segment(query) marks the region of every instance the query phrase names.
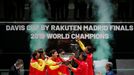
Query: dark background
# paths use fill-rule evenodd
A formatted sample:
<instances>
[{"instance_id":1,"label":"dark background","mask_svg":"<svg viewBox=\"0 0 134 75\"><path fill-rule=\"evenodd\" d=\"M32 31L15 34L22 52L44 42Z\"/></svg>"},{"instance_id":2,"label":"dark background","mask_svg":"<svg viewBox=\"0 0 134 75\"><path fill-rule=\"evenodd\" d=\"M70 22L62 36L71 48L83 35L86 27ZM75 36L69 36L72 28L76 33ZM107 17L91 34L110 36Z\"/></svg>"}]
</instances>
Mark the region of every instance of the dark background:
<instances>
[{"instance_id":1,"label":"dark background","mask_svg":"<svg viewBox=\"0 0 134 75\"><path fill-rule=\"evenodd\" d=\"M30 57L31 53L29 47L29 41L28 36L29 36L27 32L23 31L4 31L5 27L2 23L2 25L0 25L0 61L0 69L9 69L12 64L19 58L22 58L24 61L25 68L28 69L29 65ZM28 4L29 4L28 1L22 0L0 0L0 20L1 22L6 21L30 21L30 8ZM113 56L112 60L119 59L134 59L134 45L133 40L134 42L133 32L131 31L117 31L119 32L114 32L114 39L112 43L111 41L111 46L113 49ZM124 22L124 21L128 22L132 21L133 22L134 20L134 11L133 0L114 0L113 3L117 4L117 8L116 6L117 11L115 12L117 12L114 16L114 21L120 21ZM49 43L49 47L51 47L51 46L55 48L56 46L57 40L50 40ZM72 18L70 19L64 21L80 21ZM16 3L16 9L10 5ZM86 21L92 21L95 19L86 19ZM64 44L63 45L62 43L63 47L65 47ZM27 6L29 9L26 9ZM51 43L51 42L55 42L56 43ZM72 11L74 10L70 10L68 11ZM69 15L73 15L73 12L72 14ZM18 17L16 16L21 15ZM52 17L47 17L50 18ZM66 39L65 41L67 41ZM18 15L15 15L16 14ZM50 20L51 22L51 19ZM86 40L85 41L86 43Z\"/></svg>"}]
</instances>

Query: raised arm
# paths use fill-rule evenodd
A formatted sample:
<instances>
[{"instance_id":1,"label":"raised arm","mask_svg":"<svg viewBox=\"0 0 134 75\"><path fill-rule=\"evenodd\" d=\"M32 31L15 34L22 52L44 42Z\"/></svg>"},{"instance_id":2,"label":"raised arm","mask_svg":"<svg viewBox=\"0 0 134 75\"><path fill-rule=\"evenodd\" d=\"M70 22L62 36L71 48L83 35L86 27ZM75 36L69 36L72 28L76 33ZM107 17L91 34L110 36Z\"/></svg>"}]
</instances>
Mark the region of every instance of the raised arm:
<instances>
[{"instance_id":1,"label":"raised arm","mask_svg":"<svg viewBox=\"0 0 134 75\"><path fill-rule=\"evenodd\" d=\"M77 38L76 41L84 52L86 52L86 47L85 46L79 38Z\"/></svg>"}]
</instances>

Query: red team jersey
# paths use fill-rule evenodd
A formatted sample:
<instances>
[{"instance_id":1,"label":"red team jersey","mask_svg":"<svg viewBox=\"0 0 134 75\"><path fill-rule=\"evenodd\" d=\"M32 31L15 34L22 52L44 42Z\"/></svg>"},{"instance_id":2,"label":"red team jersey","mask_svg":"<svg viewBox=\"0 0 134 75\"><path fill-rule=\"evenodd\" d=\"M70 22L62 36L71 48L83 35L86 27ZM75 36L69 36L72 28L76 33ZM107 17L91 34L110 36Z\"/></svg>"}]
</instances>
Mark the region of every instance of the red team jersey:
<instances>
[{"instance_id":1,"label":"red team jersey","mask_svg":"<svg viewBox=\"0 0 134 75\"><path fill-rule=\"evenodd\" d=\"M68 67L66 65L62 64L59 69L62 74L65 75L70 75L70 73ZM64 60L62 58L58 57L57 60L57 62L63 62Z\"/></svg>"},{"instance_id":2,"label":"red team jersey","mask_svg":"<svg viewBox=\"0 0 134 75\"><path fill-rule=\"evenodd\" d=\"M47 62L48 67L47 70L47 74L50 75L62 75L59 69L60 69L60 66L55 63L59 61L58 59L54 60L48 59Z\"/></svg>"},{"instance_id":3,"label":"red team jersey","mask_svg":"<svg viewBox=\"0 0 134 75\"><path fill-rule=\"evenodd\" d=\"M87 57L86 61L88 64L88 75L94 75L93 64L93 57L92 53L87 53ZM88 51L84 44L83 44L81 40L78 39L77 41L79 45L84 52L87 52Z\"/></svg>"},{"instance_id":4,"label":"red team jersey","mask_svg":"<svg viewBox=\"0 0 134 75\"><path fill-rule=\"evenodd\" d=\"M93 61L92 54L90 53L88 54L87 55L87 59L86 60L88 64L88 75L94 75L93 65Z\"/></svg>"},{"instance_id":5,"label":"red team jersey","mask_svg":"<svg viewBox=\"0 0 134 75\"><path fill-rule=\"evenodd\" d=\"M31 58L30 63L29 75L37 75L38 74L36 69L31 66L31 63L34 63L38 61L33 59L32 59Z\"/></svg>"},{"instance_id":6,"label":"red team jersey","mask_svg":"<svg viewBox=\"0 0 134 75\"><path fill-rule=\"evenodd\" d=\"M89 75L88 72L88 64L84 61L80 61L77 68L76 69L72 69L72 70L74 73L74 75Z\"/></svg>"},{"instance_id":7,"label":"red team jersey","mask_svg":"<svg viewBox=\"0 0 134 75\"><path fill-rule=\"evenodd\" d=\"M45 67L44 60L40 59L40 60L34 60L33 57L30 61L30 66L29 75L45 75L46 73ZM39 64L39 61L42 63L43 64Z\"/></svg>"}]
</instances>

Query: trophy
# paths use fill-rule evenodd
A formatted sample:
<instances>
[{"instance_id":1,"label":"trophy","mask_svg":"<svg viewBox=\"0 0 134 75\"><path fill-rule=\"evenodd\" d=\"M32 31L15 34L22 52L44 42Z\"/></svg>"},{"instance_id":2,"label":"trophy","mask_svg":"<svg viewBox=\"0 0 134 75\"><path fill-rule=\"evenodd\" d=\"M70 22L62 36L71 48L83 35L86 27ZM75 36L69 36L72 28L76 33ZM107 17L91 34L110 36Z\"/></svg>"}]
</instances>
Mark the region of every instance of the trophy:
<instances>
[{"instance_id":1,"label":"trophy","mask_svg":"<svg viewBox=\"0 0 134 75\"><path fill-rule=\"evenodd\" d=\"M65 61L63 63L66 65L68 65L72 59L71 58L73 55L73 53L66 53L64 54L59 54L59 56Z\"/></svg>"},{"instance_id":2,"label":"trophy","mask_svg":"<svg viewBox=\"0 0 134 75\"><path fill-rule=\"evenodd\" d=\"M72 57L77 57L79 53L78 47L80 46L76 45L78 44L72 43L70 45L70 51L71 49L73 53L69 53L59 54L59 56L65 61L63 63L66 65L70 64L72 61Z\"/></svg>"}]
</instances>

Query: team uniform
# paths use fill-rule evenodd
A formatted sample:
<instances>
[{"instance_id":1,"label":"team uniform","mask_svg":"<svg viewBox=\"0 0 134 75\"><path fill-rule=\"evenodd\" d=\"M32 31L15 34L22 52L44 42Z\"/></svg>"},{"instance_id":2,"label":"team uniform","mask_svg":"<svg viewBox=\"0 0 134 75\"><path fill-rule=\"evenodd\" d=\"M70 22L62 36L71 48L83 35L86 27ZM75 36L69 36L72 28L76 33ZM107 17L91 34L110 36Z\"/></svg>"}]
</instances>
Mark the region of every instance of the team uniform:
<instances>
[{"instance_id":1,"label":"team uniform","mask_svg":"<svg viewBox=\"0 0 134 75\"><path fill-rule=\"evenodd\" d=\"M65 75L70 75L70 73L68 67L66 65L62 64L59 69L62 74ZM59 56L57 59L58 62L64 62L64 60L62 60Z\"/></svg>"},{"instance_id":2,"label":"team uniform","mask_svg":"<svg viewBox=\"0 0 134 75\"><path fill-rule=\"evenodd\" d=\"M30 66L29 75L44 75L45 73L45 71L44 70L46 65L44 60L40 59L36 60L32 58L30 61Z\"/></svg>"},{"instance_id":3,"label":"team uniform","mask_svg":"<svg viewBox=\"0 0 134 75\"><path fill-rule=\"evenodd\" d=\"M94 75L93 64L93 57L92 53L87 53L87 57L86 61L88 64L88 75ZM79 45L80 45L81 49L86 52L85 49L86 51L86 48L82 42L80 41L78 41Z\"/></svg>"},{"instance_id":4,"label":"team uniform","mask_svg":"<svg viewBox=\"0 0 134 75\"><path fill-rule=\"evenodd\" d=\"M72 68L72 70L74 74L75 75L89 75L88 72L88 66L87 62L83 61L80 61L76 59L74 59L75 61L78 65L78 67L76 68Z\"/></svg>"},{"instance_id":5,"label":"team uniform","mask_svg":"<svg viewBox=\"0 0 134 75\"><path fill-rule=\"evenodd\" d=\"M93 66L93 57L91 53L89 53L88 55L87 53L87 57L86 62L88 63L88 67L89 71L88 69L88 75L94 75Z\"/></svg>"},{"instance_id":6,"label":"team uniform","mask_svg":"<svg viewBox=\"0 0 134 75\"><path fill-rule=\"evenodd\" d=\"M60 67L60 66L56 64L56 61L58 60L53 61L55 60L49 59L48 59L46 63L47 63L48 67L47 70L47 74L50 75L62 75L62 74L59 69Z\"/></svg>"}]
</instances>

